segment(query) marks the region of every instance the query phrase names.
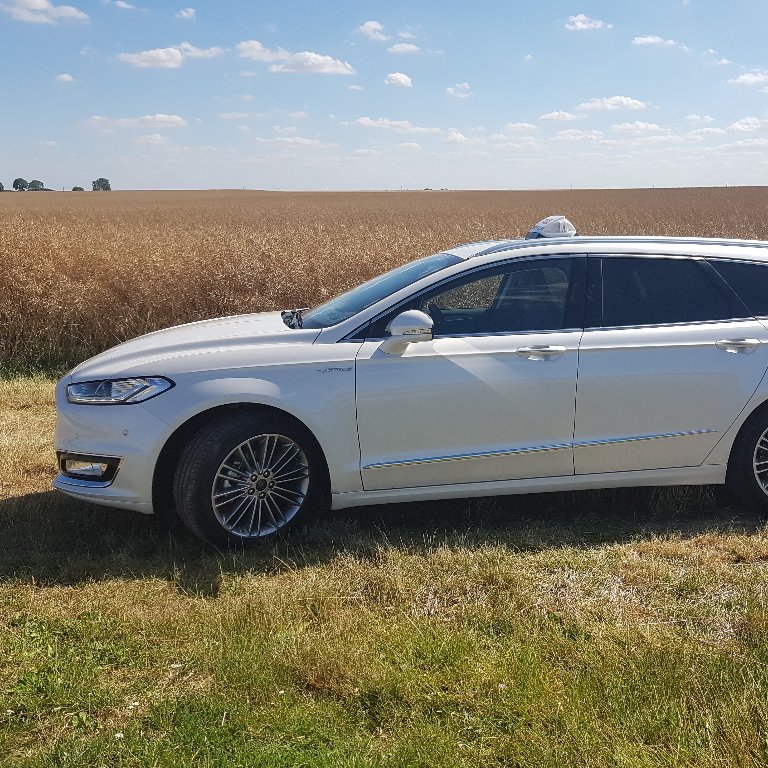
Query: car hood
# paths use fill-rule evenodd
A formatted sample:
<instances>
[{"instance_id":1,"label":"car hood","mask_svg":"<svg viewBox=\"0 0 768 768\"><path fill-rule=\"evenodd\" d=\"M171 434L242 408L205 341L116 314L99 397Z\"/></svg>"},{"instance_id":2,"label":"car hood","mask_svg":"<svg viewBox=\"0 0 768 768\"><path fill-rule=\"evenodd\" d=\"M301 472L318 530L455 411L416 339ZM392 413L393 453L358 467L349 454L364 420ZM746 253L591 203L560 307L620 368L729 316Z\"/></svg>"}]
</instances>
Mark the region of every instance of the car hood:
<instances>
[{"instance_id":1,"label":"car hood","mask_svg":"<svg viewBox=\"0 0 768 768\"><path fill-rule=\"evenodd\" d=\"M72 371L72 380L79 381L123 375L158 375L217 368L241 367L266 362L268 357L278 360L280 356L278 349L286 345L312 344L319 334L319 330L290 329L284 324L280 311L218 318L181 325L143 335L107 350L81 364ZM272 348L274 355L267 353Z\"/></svg>"}]
</instances>

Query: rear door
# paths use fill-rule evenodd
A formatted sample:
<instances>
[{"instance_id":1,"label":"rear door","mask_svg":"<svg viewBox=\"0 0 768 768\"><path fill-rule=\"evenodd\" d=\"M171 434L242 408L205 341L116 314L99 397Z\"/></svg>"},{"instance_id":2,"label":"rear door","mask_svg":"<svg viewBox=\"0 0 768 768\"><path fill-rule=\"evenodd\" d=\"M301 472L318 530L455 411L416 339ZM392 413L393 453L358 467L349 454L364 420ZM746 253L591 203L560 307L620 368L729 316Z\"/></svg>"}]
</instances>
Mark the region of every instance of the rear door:
<instances>
[{"instance_id":1,"label":"rear door","mask_svg":"<svg viewBox=\"0 0 768 768\"><path fill-rule=\"evenodd\" d=\"M574 448L575 474L584 474L700 465L754 393L768 366L768 333L709 264L701 259L640 256L590 257L588 319L580 350Z\"/></svg>"}]
</instances>

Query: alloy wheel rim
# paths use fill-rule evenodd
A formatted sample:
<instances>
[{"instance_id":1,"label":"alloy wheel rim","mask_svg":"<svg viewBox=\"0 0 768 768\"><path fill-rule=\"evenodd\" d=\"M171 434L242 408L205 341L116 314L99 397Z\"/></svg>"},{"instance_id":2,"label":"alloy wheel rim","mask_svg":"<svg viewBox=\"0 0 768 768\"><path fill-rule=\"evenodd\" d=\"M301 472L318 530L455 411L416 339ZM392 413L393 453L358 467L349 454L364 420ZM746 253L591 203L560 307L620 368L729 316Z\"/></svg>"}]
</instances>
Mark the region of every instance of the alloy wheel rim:
<instances>
[{"instance_id":1,"label":"alloy wheel rim","mask_svg":"<svg viewBox=\"0 0 768 768\"><path fill-rule=\"evenodd\" d=\"M305 501L309 484L309 463L301 447L291 438L277 434L263 434L252 437L236 446L221 463L216 473L211 492L211 502L216 519L225 530L238 537L251 539L265 537L285 527L297 514Z\"/></svg>"},{"instance_id":2,"label":"alloy wheel rim","mask_svg":"<svg viewBox=\"0 0 768 768\"><path fill-rule=\"evenodd\" d=\"M761 490L768 496L768 430L765 430L757 441L753 454L753 472L756 480Z\"/></svg>"}]
</instances>

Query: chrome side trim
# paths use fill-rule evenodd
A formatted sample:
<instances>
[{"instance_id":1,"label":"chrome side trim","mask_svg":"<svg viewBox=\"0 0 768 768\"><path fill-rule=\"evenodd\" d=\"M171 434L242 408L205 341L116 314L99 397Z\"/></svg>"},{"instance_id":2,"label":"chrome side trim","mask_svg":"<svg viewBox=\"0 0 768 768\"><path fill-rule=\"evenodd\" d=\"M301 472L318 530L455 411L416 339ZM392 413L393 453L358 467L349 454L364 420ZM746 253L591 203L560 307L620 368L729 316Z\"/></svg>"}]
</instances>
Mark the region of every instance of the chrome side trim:
<instances>
[{"instance_id":1,"label":"chrome side trim","mask_svg":"<svg viewBox=\"0 0 768 768\"><path fill-rule=\"evenodd\" d=\"M587 441L575 443L573 448L593 447L618 444L664 439L695 436L716 433L719 431L712 429L703 429L681 432L638 436Z\"/></svg>"},{"instance_id":2,"label":"chrome side trim","mask_svg":"<svg viewBox=\"0 0 768 768\"><path fill-rule=\"evenodd\" d=\"M436 457L370 464L363 467L364 470L383 469L396 467L420 465L434 463L491 458L552 451L572 448L571 443L566 444L558 444L525 448L504 450Z\"/></svg>"},{"instance_id":3,"label":"chrome side trim","mask_svg":"<svg viewBox=\"0 0 768 768\"><path fill-rule=\"evenodd\" d=\"M717 433L715 429L704 429L683 432L648 435L587 441L573 444L559 444L465 454L388 462L376 463L363 466L363 470L369 470L384 469L456 461L481 459L530 454L575 448L592 447L692 436Z\"/></svg>"}]
</instances>

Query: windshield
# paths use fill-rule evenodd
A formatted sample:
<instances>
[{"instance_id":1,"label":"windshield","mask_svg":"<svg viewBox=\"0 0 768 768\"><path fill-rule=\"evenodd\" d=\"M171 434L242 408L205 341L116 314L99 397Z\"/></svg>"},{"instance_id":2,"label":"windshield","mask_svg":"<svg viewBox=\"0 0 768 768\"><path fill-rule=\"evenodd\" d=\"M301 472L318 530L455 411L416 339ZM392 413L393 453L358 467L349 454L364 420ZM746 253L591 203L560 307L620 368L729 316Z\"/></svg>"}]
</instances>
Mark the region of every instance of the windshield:
<instances>
[{"instance_id":1,"label":"windshield","mask_svg":"<svg viewBox=\"0 0 768 768\"><path fill-rule=\"evenodd\" d=\"M303 328L315 329L328 327L340 323L381 300L424 277L463 261L455 255L442 253L426 257L404 265L364 283L345 293L303 314L301 318Z\"/></svg>"}]
</instances>

